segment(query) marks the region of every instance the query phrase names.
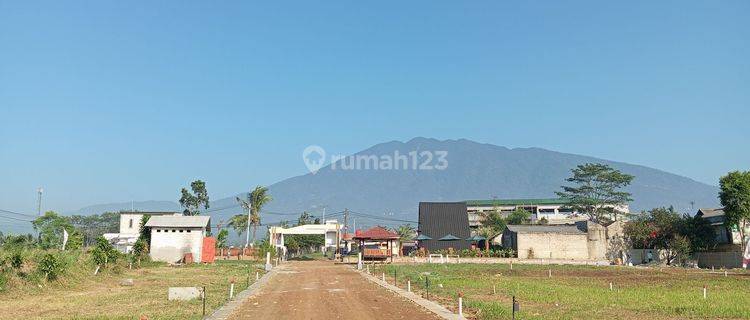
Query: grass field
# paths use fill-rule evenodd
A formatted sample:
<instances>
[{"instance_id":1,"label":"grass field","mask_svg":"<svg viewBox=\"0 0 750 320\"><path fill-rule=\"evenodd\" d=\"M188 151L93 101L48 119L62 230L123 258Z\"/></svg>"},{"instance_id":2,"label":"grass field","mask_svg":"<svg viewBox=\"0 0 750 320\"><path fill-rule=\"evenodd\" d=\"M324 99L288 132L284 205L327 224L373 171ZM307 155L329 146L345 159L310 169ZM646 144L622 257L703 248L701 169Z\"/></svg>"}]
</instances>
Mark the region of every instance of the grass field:
<instances>
[{"instance_id":1,"label":"grass field","mask_svg":"<svg viewBox=\"0 0 750 320\"><path fill-rule=\"evenodd\" d=\"M77 277L76 282L66 282L52 283L30 289L8 291L0 294L0 319L138 319L142 314L152 319L200 319L202 314L202 302L198 300L183 302L167 300L168 287L185 286L206 287L207 297L207 314L227 302L230 278L236 280L235 291L239 292L247 287L248 275L251 283L255 281L255 273L261 265L254 261L226 260L210 265L195 265L179 267L160 266L131 270L123 270L121 274L103 274L96 276ZM135 286L120 286L121 279L133 278Z\"/></svg>"},{"instance_id":2,"label":"grass field","mask_svg":"<svg viewBox=\"0 0 750 320\"><path fill-rule=\"evenodd\" d=\"M722 272L710 273L705 271L667 268L659 269L616 267L526 265L514 264L512 271L508 264L452 264L448 265L432 264L415 265L389 265L370 268L379 278L382 272L386 272L386 280L392 284L395 270L399 286L404 288L408 277L412 282L412 290L425 295L425 278L429 277L430 300L435 300L455 311L458 292L463 292L466 317L478 319L509 319L511 315L511 302L514 295L520 302L521 310L516 319L676 319L697 318L745 319L750 318L750 273L732 270L726 278ZM703 285L707 285L707 299L703 299ZM608 288L611 281L614 289ZM552 278L548 273L551 268Z\"/></svg>"}]
</instances>

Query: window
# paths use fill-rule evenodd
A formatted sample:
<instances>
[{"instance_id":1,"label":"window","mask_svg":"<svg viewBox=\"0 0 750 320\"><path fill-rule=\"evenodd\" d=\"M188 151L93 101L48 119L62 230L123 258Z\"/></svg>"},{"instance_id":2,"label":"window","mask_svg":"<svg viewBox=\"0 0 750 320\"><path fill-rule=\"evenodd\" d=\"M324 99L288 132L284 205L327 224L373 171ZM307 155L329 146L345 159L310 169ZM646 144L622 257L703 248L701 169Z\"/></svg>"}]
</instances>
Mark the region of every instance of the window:
<instances>
[{"instance_id":1,"label":"window","mask_svg":"<svg viewBox=\"0 0 750 320\"><path fill-rule=\"evenodd\" d=\"M129 228L133 228L133 220L132 217L129 221Z\"/></svg>"},{"instance_id":2,"label":"window","mask_svg":"<svg viewBox=\"0 0 750 320\"><path fill-rule=\"evenodd\" d=\"M156 229L156 232L161 232L161 229Z\"/></svg>"},{"instance_id":3,"label":"window","mask_svg":"<svg viewBox=\"0 0 750 320\"><path fill-rule=\"evenodd\" d=\"M189 233L192 231L189 229L188 229L185 231Z\"/></svg>"},{"instance_id":4,"label":"window","mask_svg":"<svg viewBox=\"0 0 750 320\"><path fill-rule=\"evenodd\" d=\"M172 229L172 231L174 234L177 230L176 229Z\"/></svg>"},{"instance_id":5,"label":"window","mask_svg":"<svg viewBox=\"0 0 750 320\"><path fill-rule=\"evenodd\" d=\"M185 231L182 229L180 229L179 232L182 233Z\"/></svg>"}]
</instances>

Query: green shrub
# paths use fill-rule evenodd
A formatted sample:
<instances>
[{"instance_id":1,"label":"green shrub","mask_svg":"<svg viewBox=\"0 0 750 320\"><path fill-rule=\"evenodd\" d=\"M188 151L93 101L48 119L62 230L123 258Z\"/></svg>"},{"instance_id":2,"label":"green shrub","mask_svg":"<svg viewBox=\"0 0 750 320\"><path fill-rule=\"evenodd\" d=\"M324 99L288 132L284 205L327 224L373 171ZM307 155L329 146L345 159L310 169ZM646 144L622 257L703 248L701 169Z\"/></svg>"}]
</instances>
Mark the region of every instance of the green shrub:
<instances>
[{"instance_id":1,"label":"green shrub","mask_svg":"<svg viewBox=\"0 0 750 320\"><path fill-rule=\"evenodd\" d=\"M96 240L96 244L95 248L91 251L93 262L98 266L106 267L109 264L115 264L120 255L120 254L105 238L100 236Z\"/></svg>"},{"instance_id":2,"label":"green shrub","mask_svg":"<svg viewBox=\"0 0 750 320\"><path fill-rule=\"evenodd\" d=\"M16 270L20 270L23 267L24 259L22 251L19 250L12 253L11 254L8 258L10 267Z\"/></svg>"},{"instance_id":3,"label":"green shrub","mask_svg":"<svg viewBox=\"0 0 750 320\"><path fill-rule=\"evenodd\" d=\"M65 266L60 257L54 254L50 253L46 253L38 263L37 267L39 272L45 275L45 278L49 281L55 280L64 272Z\"/></svg>"},{"instance_id":4,"label":"green shrub","mask_svg":"<svg viewBox=\"0 0 750 320\"><path fill-rule=\"evenodd\" d=\"M2 292L6 290L8 283L8 277L4 272L0 271L0 292Z\"/></svg>"}]
</instances>

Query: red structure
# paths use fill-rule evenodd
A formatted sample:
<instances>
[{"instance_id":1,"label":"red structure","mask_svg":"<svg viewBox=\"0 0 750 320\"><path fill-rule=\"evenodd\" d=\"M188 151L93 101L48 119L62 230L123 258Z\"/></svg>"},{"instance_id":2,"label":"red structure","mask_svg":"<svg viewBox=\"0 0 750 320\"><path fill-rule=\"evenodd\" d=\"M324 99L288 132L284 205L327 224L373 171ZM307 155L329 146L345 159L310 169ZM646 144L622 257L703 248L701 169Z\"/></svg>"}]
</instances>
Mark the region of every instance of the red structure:
<instances>
[{"instance_id":1,"label":"red structure","mask_svg":"<svg viewBox=\"0 0 750 320\"><path fill-rule=\"evenodd\" d=\"M382 227L374 227L364 231L357 230L352 240L359 241L359 247L363 255L363 259L368 259L372 260L379 259L386 259L390 257L392 262L393 256L393 242L399 240L399 235Z\"/></svg>"},{"instance_id":2,"label":"red structure","mask_svg":"<svg viewBox=\"0 0 750 320\"><path fill-rule=\"evenodd\" d=\"M215 251L216 239L212 237L205 237L203 239L201 259L201 262L206 263L213 263L215 259Z\"/></svg>"}]
</instances>

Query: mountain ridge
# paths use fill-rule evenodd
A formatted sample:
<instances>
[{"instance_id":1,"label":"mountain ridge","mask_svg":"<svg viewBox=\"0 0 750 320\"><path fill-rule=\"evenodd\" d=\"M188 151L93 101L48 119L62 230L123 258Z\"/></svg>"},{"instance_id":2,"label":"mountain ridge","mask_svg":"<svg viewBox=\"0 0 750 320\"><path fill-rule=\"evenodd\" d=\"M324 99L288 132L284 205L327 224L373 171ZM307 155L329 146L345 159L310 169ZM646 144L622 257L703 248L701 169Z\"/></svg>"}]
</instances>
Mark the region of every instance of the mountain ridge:
<instances>
[{"instance_id":1,"label":"mountain ridge","mask_svg":"<svg viewBox=\"0 0 750 320\"><path fill-rule=\"evenodd\" d=\"M457 201L469 199L512 198L553 198L575 166L587 162L604 163L636 177L627 190L633 193L632 211L639 211L658 206L675 206L679 210L688 211L691 201L695 202L694 208L718 206L718 188L689 178L646 166L557 151L536 147L511 148L464 139L437 140L432 138L416 137L404 142L393 140L377 144L351 155L393 155L397 150L401 155L412 151L447 151L448 168L444 170L353 170L333 169L330 161L315 174L308 173L284 179L269 186L270 193L275 199L266 206L267 212L276 212L263 218L268 223L296 219L293 214L305 210L321 216L324 206L331 217L345 209L394 220L416 220L418 201ZM239 213L233 196L211 202L211 215L217 219L226 221L233 214ZM136 202L136 209L151 210L179 207L175 202L155 201L159 206L151 208ZM375 224L377 219L362 218L366 223ZM125 201L123 209L130 209L130 203Z\"/></svg>"}]
</instances>

